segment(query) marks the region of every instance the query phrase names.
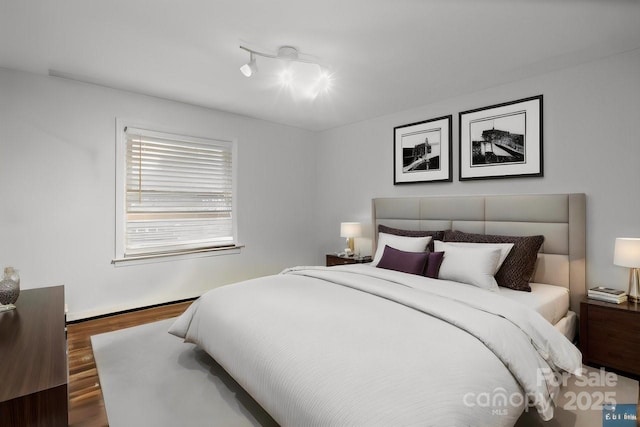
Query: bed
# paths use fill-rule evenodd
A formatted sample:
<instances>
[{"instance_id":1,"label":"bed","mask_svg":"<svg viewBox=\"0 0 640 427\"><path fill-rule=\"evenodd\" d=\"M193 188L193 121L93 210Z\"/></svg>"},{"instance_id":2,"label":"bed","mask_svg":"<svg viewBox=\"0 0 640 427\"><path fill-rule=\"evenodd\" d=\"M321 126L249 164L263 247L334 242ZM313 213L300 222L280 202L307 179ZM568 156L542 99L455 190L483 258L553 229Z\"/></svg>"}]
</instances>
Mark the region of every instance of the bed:
<instances>
[{"instance_id":1,"label":"bed","mask_svg":"<svg viewBox=\"0 0 640 427\"><path fill-rule=\"evenodd\" d=\"M585 197L581 194L554 195L393 198L374 199L372 222L376 230L381 226L411 231L454 230L475 235L544 236L544 242L537 255L529 299L510 291L486 289L466 283L366 265L331 267L294 267L275 275L214 289L201 297L174 323L170 332L202 347L282 426L316 425L320 426L435 425L513 426L524 411L534 408L544 420L553 418L553 400L558 385L540 373L566 372L577 374L581 371L581 354L571 342L571 322L584 291L585 247ZM473 263L482 256L492 260L499 258L499 248L455 248L449 245L450 254L474 254ZM451 271L451 259L445 250L441 273ZM378 253L378 233L374 239L374 253Z\"/></svg>"}]
</instances>

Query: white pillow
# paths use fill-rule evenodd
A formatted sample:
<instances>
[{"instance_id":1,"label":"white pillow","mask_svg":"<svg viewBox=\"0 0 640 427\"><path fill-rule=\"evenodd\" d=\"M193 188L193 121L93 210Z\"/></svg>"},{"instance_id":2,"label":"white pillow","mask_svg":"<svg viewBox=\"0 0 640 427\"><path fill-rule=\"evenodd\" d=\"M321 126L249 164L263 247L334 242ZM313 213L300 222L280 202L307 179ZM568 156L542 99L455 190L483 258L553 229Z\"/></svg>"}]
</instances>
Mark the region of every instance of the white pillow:
<instances>
[{"instance_id":1,"label":"white pillow","mask_svg":"<svg viewBox=\"0 0 640 427\"><path fill-rule=\"evenodd\" d=\"M438 278L442 279L455 281L468 284L496 292L499 288L494 276L497 271L501 253L500 248L458 246L436 240L434 243L434 248L436 252L444 251L444 257L439 271Z\"/></svg>"},{"instance_id":2,"label":"white pillow","mask_svg":"<svg viewBox=\"0 0 640 427\"><path fill-rule=\"evenodd\" d=\"M377 249L373 260L371 264L372 266L376 266L382 257L384 251L385 245L387 245L395 249L410 252L423 252L427 250L427 246L432 238L431 236L419 237L415 237L401 236L379 232L378 236Z\"/></svg>"},{"instance_id":3,"label":"white pillow","mask_svg":"<svg viewBox=\"0 0 640 427\"><path fill-rule=\"evenodd\" d=\"M462 247L473 247L498 248L500 251L500 257L496 271L497 272L500 268L513 247L515 243L483 243L461 242L444 242L450 245Z\"/></svg>"}]
</instances>

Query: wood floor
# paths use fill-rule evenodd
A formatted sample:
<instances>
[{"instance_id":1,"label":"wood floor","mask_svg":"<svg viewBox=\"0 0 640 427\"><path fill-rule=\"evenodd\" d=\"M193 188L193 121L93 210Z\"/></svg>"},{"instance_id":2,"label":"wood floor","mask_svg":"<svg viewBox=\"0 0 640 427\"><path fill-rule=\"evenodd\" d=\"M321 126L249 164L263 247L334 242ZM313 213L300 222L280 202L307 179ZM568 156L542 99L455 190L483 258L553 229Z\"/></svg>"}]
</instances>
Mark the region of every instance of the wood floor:
<instances>
[{"instance_id":1,"label":"wood floor","mask_svg":"<svg viewBox=\"0 0 640 427\"><path fill-rule=\"evenodd\" d=\"M190 305L191 301L174 304L96 319L68 325L67 330L69 377L69 426L94 426L99 427L108 426L108 422L91 344L90 337L94 335L126 328L178 316Z\"/></svg>"}]
</instances>

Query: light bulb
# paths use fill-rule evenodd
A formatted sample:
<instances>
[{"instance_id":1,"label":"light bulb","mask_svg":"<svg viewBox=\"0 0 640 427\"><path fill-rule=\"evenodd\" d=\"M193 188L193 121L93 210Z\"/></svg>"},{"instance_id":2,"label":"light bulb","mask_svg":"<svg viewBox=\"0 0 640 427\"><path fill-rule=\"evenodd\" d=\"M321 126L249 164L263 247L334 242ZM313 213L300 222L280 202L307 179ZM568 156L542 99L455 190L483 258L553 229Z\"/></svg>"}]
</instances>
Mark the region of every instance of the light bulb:
<instances>
[{"instance_id":1,"label":"light bulb","mask_svg":"<svg viewBox=\"0 0 640 427\"><path fill-rule=\"evenodd\" d=\"M253 53L250 53L250 59L249 63L245 64L241 67L240 66L240 70L244 76L249 77L250 77L258 71L255 59Z\"/></svg>"},{"instance_id":2,"label":"light bulb","mask_svg":"<svg viewBox=\"0 0 640 427\"><path fill-rule=\"evenodd\" d=\"M288 87L292 85L293 81L293 74L292 69L289 68L282 70L280 74L280 82L282 86Z\"/></svg>"}]
</instances>

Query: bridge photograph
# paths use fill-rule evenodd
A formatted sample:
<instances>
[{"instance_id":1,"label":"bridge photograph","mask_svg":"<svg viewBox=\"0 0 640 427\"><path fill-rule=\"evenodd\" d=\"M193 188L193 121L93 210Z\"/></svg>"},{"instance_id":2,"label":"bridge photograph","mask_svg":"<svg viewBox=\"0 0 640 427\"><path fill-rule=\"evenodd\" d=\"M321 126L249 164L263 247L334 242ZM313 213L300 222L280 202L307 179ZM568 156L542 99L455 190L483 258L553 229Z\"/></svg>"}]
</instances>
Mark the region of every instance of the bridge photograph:
<instances>
[{"instance_id":1,"label":"bridge photograph","mask_svg":"<svg viewBox=\"0 0 640 427\"><path fill-rule=\"evenodd\" d=\"M459 113L460 145L460 180L486 179L512 177L543 177L543 129L542 110L543 94L531 97L473 109Z\"/></svg>"},{"instance_id":2,"label":"bridge photograph","mask_svg":"<svg viewBox=\"0 0 640 427\"><path fill-rule=\"evenodd\" d=\"M402 151L403 159L402 163L403 169L403 173L408 173L429 170L440 170L441 138L441 128L403 134L402 136Z\"/></svg>"},{"instance_id":3,"label":"bridge photograph","mask_svg":"<svg viewBox=\"0 0 640 427\"><path fill-rule=\"evenodd\" d=\"M505 115L489 117L476 121L470 123L471 143L472 155L471 162L471 166L479 166L500 163L525 163L525 133L526 113L522 111Z\"/></svg>"},{"instance_id":4,"label":"bridge photograph","mask_svg":"<svg viewBox=\"0 0 640 427\"><path fill-rule=\"evenodd\" d=\"M450 115L394 127L394 153L393 157L394 177L394 185L422 182L452 182L452 116Z\"/></svg>"}]
</instances>

